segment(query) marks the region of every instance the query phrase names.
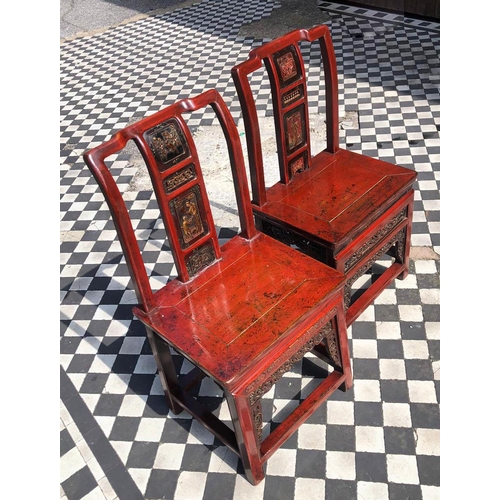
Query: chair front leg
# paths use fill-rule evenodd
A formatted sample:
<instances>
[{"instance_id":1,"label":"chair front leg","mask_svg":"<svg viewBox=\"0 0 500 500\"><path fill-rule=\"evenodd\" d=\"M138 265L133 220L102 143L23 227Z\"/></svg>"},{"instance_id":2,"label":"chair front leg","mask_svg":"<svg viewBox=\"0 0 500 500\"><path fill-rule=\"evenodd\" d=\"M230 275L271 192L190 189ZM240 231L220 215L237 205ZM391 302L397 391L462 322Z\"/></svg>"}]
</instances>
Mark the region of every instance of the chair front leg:
<instances>
[{"instance_id":1,"label":"chair front leg","mask_svg":"<svg viewBox=\"0 0 500 500\"><path fill-rule=\"evenodd\" d=\"M346 324L345 321L345 313L343 308L339 307L336 316L331 321L332 328L326 337L326 348L330 357L336 368L338 367L345 376L345 382L338 388L344 392L345 392L351 388L353 384L352 370L351 367L349 350Z\"/></svg>"},{"instance_id":2,"label":"chair front leg","mask_svg":"<svg viewBox=\"0 0 500 500\"><path fill-rule=\"evenodd\" d=\"M261 460L260 447L262 436L262 407L259 399L252 406L247 397L239 395L232 395L226 391L226 396L233 424L242 462L245 470L246 477L253 485L257 485L264 477L263 461Z\"/></svg>"},{"instance_id":3,"label":"chair front leg","mask_svg":"<svg viewBox=\"0 0 500 500\"><path fill-rule=\"evenodd\" d=\"M162 341L152 330L147 327L145 327L157 367L167 403L172 412L177 415L182 412L183 408L177 403L172 392L176 389L180 389L177 375L170 350L168 344Z\"/></svg>"},{"instance_id":4,"label":"chair front leg","mask_svg":"<svg viewBox=\"0 0 500 500\"><path fill-rule=\"evenodd\" d=\"M402 263L404 266L403 270L397 277L397 279L404 280L407 276L409 272L409 263L411 231L411 224L409 223L406 227L401 233L398 237L396 244L396 261Z\"/></svg>"},{"instance_id":5,"label":"chair front leg","mask_svg":"<svg viewBox=\"0 0 500 500\"><path fill-rule=\"evenodd\" d=\"M414 201L413 194L408 204L407 211L407 218L408 222L404 231L404 236L398 239L396 251L396 259L400 262L404 264L404 269L397 277L398 279L403 280L406 278L409 272L409 267L412 227L413 213Z\"/></svg>"}]
</instances>

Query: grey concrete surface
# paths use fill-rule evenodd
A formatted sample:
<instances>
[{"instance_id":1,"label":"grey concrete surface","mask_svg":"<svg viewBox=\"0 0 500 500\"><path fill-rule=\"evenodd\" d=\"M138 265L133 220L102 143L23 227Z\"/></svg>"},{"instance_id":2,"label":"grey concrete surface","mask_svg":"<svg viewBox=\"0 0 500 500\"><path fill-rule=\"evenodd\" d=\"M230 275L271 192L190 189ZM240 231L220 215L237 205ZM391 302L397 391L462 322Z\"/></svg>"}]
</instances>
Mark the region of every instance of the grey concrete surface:
<instances>
[{"instance_id":1,"label":"grey concrete surface","mask_svg":"<svg viewBox=\"0 0 500 500\"><path fill-rule=\"evenodd\" d=\"M77 37L100 32L110 27L147 16L170 11L195 4L201 2L199 0L76 0L60 0L60 40L63 41Z\"/></svg>"},{"instance_id":2,"label":"grey concrete surface","mask_svg":"<svg viewBox=\"0 0 500 500\"><path fill-rule=\"evenodd\" d=\"M319 9L317 0L280 0L269 17L264 18L259 21L242 26L239 32L240 37L251 36L258 38L275 38L283 35L295 29L302 28L308 28L318 24L326 23L331 20L330 16L325 12Z\"/></svg>"}]
</instances>

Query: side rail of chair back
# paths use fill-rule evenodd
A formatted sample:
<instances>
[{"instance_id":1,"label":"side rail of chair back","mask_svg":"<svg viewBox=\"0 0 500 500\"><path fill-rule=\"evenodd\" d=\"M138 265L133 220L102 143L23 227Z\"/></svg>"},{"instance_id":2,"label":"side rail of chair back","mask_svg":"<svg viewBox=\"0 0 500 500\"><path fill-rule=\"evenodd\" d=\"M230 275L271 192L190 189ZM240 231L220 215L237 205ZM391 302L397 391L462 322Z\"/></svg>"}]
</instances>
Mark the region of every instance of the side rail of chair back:
<instances>
[{"instance_id":1,"label":"side rail of chair back","mask_svg":"<svg viewBox=\"0 0 500 500\"><path fill-rule=\"evenodd\" d=\"M172 252L179 279L185 282L220 258L221 252L194 141L186 123L180 114L194 111L209 105L213 108L222 126L228 145L228 150L236 188L236 195L242 236L250 238L256 233L250 204L242 151L236 127L227 107L219 94L213 89L191 99L185 99L116 133L110 140L85 154L84 158L102 190L110 208L139 301L146 311L154 307L154 299L137 240L122 196L105 162L107 158L121 151L130 140L134 141L141 153L147 166Z\"/></svg>"},{"instance_id":2,"label":"side rail of chair back","mask_svg":"<svg viewBox=\"0 0 500 500\"><path fill-rule=\"evenodd\" d=\"M265 184L262 153L257 111L248 76L265 64L271 85L275 126L281 182L287 184L297 173L308 169L311 163L311 147L310 142L306 72L299 42L310 42L319 41L324 69L326 93L327 150L333 153L339 148L338 125L338 81L335 56L329 29L323 25L308 30L304 29L297 30L252 50L247 60L232 68L232 75L242 107L251 172L253 202L260 206L266 202Z\"/></svg>"}]
</instances>

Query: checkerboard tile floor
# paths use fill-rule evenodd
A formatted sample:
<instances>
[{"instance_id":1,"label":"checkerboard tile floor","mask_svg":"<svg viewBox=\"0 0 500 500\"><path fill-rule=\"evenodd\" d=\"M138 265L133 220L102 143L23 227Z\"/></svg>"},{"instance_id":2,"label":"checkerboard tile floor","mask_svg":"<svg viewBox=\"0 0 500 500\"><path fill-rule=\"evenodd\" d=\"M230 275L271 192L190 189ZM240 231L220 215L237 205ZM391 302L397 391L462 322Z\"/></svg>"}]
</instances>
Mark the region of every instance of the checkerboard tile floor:
<instances>
[{"instance_id":1,"label":"checkerboard tile floor","mask_svg":"<svg viewBox=\"0 0 500 500\"><path fill-rule=\"evenodd\" d=\"M76 39L61 44L61 432L61 497L69 500L90 499L269 499L439 499L439 324L439 24L328 2L317 3L331 18L330 27L336 51L339 73L340 113L357 112L358 126L341 129L341 146L417 170L412 246L432 248L435 259L412 259L409 276L386 290L349 329L355 386L347 393L336 392L268 461L265 480L255 488L247 482L236 456L185 413L175 416L168 411L144 330L130 312L135 299L121 251L105 202L82 159L82 152L110 137L113 131L180 99L214 86L223 95L237 121L242 118L229 70L262 40L237 37L241 25L270 15L275 2L267 0L204 2L113 28L100 34ZM160 252L165 248L164 233L151 191L134 185L137 166L124 154L112 166L133 214L135 227L146 252L147 265L154 288L175 274L174 262ZM264 412L272 420L265 433L310 392L325 368L306 356L264 397ZM313 46L307 57L312 115L324 112L318 62L319 50ZM218 387L203 382L198 395L222 420L230 420ZM251 82L258 95L260 114L264 117L270 99L268 87L259 76ZM232 212L218 221L222 242L237 231ZM192 114L188 122L194 129L211 125L213 113ZM188 363L174 357L182 374L189 370Z\"/></svg>"}]
</instances>

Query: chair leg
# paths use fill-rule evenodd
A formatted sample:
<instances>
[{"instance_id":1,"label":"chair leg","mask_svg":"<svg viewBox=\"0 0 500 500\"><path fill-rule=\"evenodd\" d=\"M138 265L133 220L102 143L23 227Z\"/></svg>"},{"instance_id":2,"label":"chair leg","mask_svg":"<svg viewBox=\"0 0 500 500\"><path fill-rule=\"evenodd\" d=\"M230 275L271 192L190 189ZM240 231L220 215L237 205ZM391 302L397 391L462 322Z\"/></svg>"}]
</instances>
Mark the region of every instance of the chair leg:
<instances>
[{"instance_id":1,"label":"chair leg","mask_svg":"<svg viewBox=\"0 0 500 500\"><path fill-rule=\"evenodd\" d=\"M414 193L409 202L407 210L407 216L408 222L405 231L405 235L404 240L398 242L397 254L401 261L404 265L404 270L399 274L397 278L401 280L405 279L409 272L409 267L411 238L414 202Z\"/></svg>"},{"instance_id":2,"label":"chair leg","mask_svg":"<svg viewBox=\"0 0 500 500\"><path fill-rule=\"evenodd\" d=\"M402 272L397 276L397 279L404 280L409 273L409 261L411 237L411 223L406 226L403 237L398 240L396 250L397 260L404 264L404 268Z\"/></svg>"},{"instance_id":3,"label":"chair leg","mask_svg":"<svg viewBox=\"0 0 500 500\"><path fill-rule=\"evenodd\" d=\"M341 391L347 391L353 386L353 378L351 364L350 353L347 332L345 313L344 309L339 308L339 311L335 319L337 323L337 333L339 341L343 372L346 377L345 383L340 386Z\"/></svg>"},{"instance_id":4,"label":"chair leg","mask_svg":"<svg viewBox=\"0 0 500 500\"><path fill-rule=\"evenodd\" d=\"M349 307L351 304L351 290L352 292L351 283L347 282L344 287L344 311L347 311Z\"/></svg>"},{"instance_id":5,"label":"chair leg","mask_svg":"<svg viewBox=\"0 0 500 500\"><path fill-rule=\"evenodd\" d=\"M332 320L333 330L327 339L327 349L331 358L335 364L339 366L346 377L344 383L339 386L340 391L345 392L351 388L353 384L352 370L351 367L349 346L348 342L347 331L344 308L339 307L336 316Z\"/></svg>"},{"instance_id":6,"label":"chair leg","mask_svg":"<svg viewBox=\"0 0 500 500\"><path fill-rule=\"evenodd\" d=\"M176 402L172 393L175 387L179 388L178 380L173 361L169 346L156 336L152 330L146 327L147 336L151 346L156 363L162 385L168 405L172 412L177 415L182 412L183 408Z\"/></svg>"},{"instance_id":7,"label":"chair leg","mask_svg":"<svg viewBox=\"0 0 500 500\"><path fill-rule=\"evenodd\" d=\"M255 403L252 407L245 396L233 395L226 391L226 397L233 424L242 462L245 470L246 477L251 484L256 485L264 478L264 471L260 453L260 444L262 429L262 412L260 400Z\"/></svg>"}]
</instances>

